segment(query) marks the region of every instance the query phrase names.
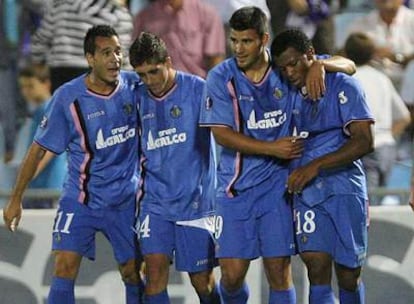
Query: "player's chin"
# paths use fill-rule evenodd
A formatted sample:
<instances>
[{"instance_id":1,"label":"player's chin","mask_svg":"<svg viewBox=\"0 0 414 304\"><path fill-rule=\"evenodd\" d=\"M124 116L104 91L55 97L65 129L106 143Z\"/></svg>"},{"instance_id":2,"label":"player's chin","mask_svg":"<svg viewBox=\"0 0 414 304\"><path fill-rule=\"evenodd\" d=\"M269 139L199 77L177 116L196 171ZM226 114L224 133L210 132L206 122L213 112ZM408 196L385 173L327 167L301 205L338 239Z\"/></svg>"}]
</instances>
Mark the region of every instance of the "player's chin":
<instances>
[{"instance_id":1,"label":"player's chin","mask_svg":"<svg viewBox=\"0 0 414 304\"><path fill-rule=\"evenodd\" d=\"M117 82L118 80L119 74L120 76L120 71L118 70L110 70L112 71L108 71L107 76L107 81L110 82Z\"/></svg>"}]
</instances>

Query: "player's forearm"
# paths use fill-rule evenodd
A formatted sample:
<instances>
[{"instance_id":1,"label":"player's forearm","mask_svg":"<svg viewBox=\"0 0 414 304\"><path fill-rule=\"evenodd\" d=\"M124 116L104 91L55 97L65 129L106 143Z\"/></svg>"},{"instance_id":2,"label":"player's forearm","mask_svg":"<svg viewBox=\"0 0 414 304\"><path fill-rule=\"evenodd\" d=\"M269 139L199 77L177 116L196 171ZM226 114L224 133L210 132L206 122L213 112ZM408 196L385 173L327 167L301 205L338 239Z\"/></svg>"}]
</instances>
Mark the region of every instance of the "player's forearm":
<instances>
[{"instance_id":1,"label":"player's forearm","mask_svg":"<svg viewBox=\"0 0 414 304\"><path fill-rule=\"evenodd\" d=\"M373 144L373 140L360 138L358 139L351 139L339 149L337 151L330 153L318 158L313 161L317 166L321 170L325 170L337 168L345 166L360 158L374 150Z\"/></svg>"},{"instance_id":2,"label":"player's forearm","mask_svg":"<svg viewBox=\"0 0 414 304\"><path fill-rule=\"evenodd\" d=\"M30 147L21 165L17 178L15 185L12 192L12 196L21 198L27 186L34 176L38 167L40 162L44 156L46 151L42 147L35 143L33 143Z\"/></svg>"},{"instance_id":3,"label":"player's forearm","mask_svg":"<svg viewBox=\"0 0 414 304\"><path fill-rule=\"evenodd\" d=\"M326 71L329 72L341 72L345 73L349 75L353 75L356 71L356 67L354 62L351 60L347 58L340 56L332 56L332 57L325 59L318 60L323 64L323 65Z\"/></svg>"},{"instance_id":4,"label":"player's forearm","mask_svg":"<svg viewBox=\"0 0 414 304\"><path fill-rule=\"evenodd\" d=\"M46 151L45 154L40 161L38 165L34 176L32 177L35 178L45 169L45 168L56 155L53 153L49 151Z\"/></svg>"},{"instance_id":5,"label":"player's forearm","mask_svg":"<svg viewBox=\"0 0 414 304\"><path fill-rule=\"evenodd\" d=\"M244 154L257 155L269 155L271 154L268 142L255 139L247 136L243 134L237 132L227 127L211 127L212 132L217 143L224 147L240 152Z\"/></svg>"}]
</instances>

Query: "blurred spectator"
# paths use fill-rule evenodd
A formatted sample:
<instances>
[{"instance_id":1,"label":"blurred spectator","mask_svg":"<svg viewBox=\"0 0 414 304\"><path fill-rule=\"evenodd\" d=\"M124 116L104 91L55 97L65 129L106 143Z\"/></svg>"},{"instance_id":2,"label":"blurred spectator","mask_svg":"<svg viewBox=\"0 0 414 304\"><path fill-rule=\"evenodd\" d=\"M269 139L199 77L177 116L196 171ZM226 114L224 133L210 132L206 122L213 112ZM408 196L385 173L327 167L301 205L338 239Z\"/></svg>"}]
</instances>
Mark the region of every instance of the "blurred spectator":
<instances>
[{"instance_id":1,"label":"blurred spectator","mask_svg":"<svg viewBox=\"0 0 414 304\"><path fill-rule=\"evenodd\" d=\"M255 6L261 9L266 15L268 20L271 18L269 10L265 0L224 0L226 1L220 0L201 0L213 6L220 15L223 24L225 29L225 37L229 37L229 33L230 29L229 22L231 15L237 10L242 7L247 6ZM233 55L231 50L229 38L226 41L226 58Z\"/></svg>"},{"instance_id":2,"label":"blurred spectator","mask_svg":"<svg viewBox=\"0 0 414 304\"><path fill-rule=\"evenodd\" d=\"M387 75L369 65L374 56L376 47L374 43L366 33L353 33L347 39L345 45L345 50L346 56L354 61L357 66L357 71L354 75L360 82L367 96L367 101L375 119L375 151L363 157L362 160L366 169L368 184L368 188L371 190L377 187L385 187L393 165L396 158L397 149L396 140L402 133L410 121L410 113ZM371 198L371 204L375 204L378 202Z\"/></svg>"},{"instance_id":3,"label":"blurred spectator","mask_svg":"<svg viewBox=\"0 0 414 304\"><path fill-rule=\"evenodd\" d=\"M368 34L375 43L377 47L374 55L376 66L385 72L391 79L398 90L400 89L402 75L404 68L412 58L414 60L414 11L408 8L403 5L403 0L375 0L376 9L371 12L367 15L357 19L349 26L348 33L357 32L364 32Z\"/></svg>"},{"instance_id":4,"label":"blurred spectator","mask_svg":"<svg viewBox=\"0 0 414 304\"><path fill-rule=\"evenodd\" d=\"M269 20L270 18L270 13L267 5L266 0L224 0L226 1L220 0L202 0L202 1L210 4L216 9L220 16L224 24L228 23L230 18L235 11L242 7L247 6L255 6L261 9L266 15Z\"/></svg>"},{"instance_id":5,"label":"blurred spectator","mask_svg":"<svg viewBox=\"0 0 414 304\"><path fill-rule=\"evenodd\" d=\"M14 158L15 143L16 135L20 126L22 125L27 114L25 104L18 92L17 81L17 68L24 62L27 55L30 42L30 35L39 23L43 12L46 6L50 0L23 0L19 1L15 0L0 0L0 52L2 55L0 59L0 80L2 84L2 97L0 100L0 123L3 130L5 151L3 159L4 163L8 163Z\"/></svg>"},{"instance_id":6,"label":"blurred spectator","mask_svg":"<svg viewBox=\"0 0 414 304\"><path fill-rule=\"evenodd\" d=\"M138 37L139 33L143 31L150 32L155 34L165 41L174 65L177 69L205 77L208 70L224 59L225 53L225 40L223 23L214 8L200 0L156 0L134 17L134 27L133 38Z\"/></svg>"},{"instance_id":7,"label":"blurred spectator","mask_svg":"<svg viewBox=\"0 0 414 304\"><path fill-rule=\"evenodd\" d=\"M106 24L113 26L118 33L125 57L127 58L128 50L130 43L130 35L132 31L132 18L129 11L125 5L125 1L113 0L97 0L93 1L75 0L55 0L47 9L40 27L36 32L32 39L32 59L35 63L48 65L50 69L52 92L63 83L87 71L88 67L87 63L84 57L82 45L86 31L93 25ZM124 61L128 63L128 58Z\"/></svg>"},{"instance_id":8,"label":"blurred spectator","mask_svg":"<svg viewBox=\"0 0 414 304\"><path fill-rule=\"evenodd\" d=\"M48 69L45 66L36 68L32 67L20 69L18 80L21 93L23 97L28 104L32 117L27 144L27 148L31 145L36 131L44 116L45 110L49 102L51 95L51 84ZM30 182L29 189L46 189L61 190L66 175L67 167L66 153L56 156L49 152L46 158L46 162L42 164L43 170ZM24 208L53 208L53 200L47 199L29 199L25 198L23 202Z\"/></svg>"},{"instance_id":9,"label":"blurred spectator","mask_svg":"<svg viewBox=\"0 0 414 304\"><path fill-rule=\"evenodd\" d=\"M13 159L16 134L16 121L15 102L17 94L16 80L16 71L17 57L18 41L19 37L18 32L18 9L16 1L12 0L0 0L0 50L1 54L0 59L0 82L2 86L0 102L0 121L4 136L4 146L5 150L4 157L4 162L7 163Z\"/></svg>"},{"instance_id":10,"label":"blurred spectator","mask_svg":"<svg viewBox=\"0 0 414 304\"><path fill-rule=\"evenodd\" d=\"M414 77L414 60L412 60L408 65L405 70L404 75L402 81L400 93L402 98L410 110L412 119L412 121L410 133L410 139L413 140L414 138L414 82L413 84Z\"/></svg>"},{"instance_id":11,"label":"blurred spectator","mask_svg":"<svg viewBox=\"0 0 414 304\"><path fill-rule=\"evenodd\" d=\"M131 14L134 16L147 6L149 4L150 0L129 0L127 1L126 2Z\"/></svg>"},{"instance_id":12,"label":"blurred spectator","mask_svg":"<svg viewBox=\"0 0 414 304\"><path fill-rule=\"evenodd\" d=\"M346 1L342 0L338 2L333 0L280 0L276 1L272 0L266 0L271 14L271 19L272 31L276 33L291 27L300 28L312 41L317 54L333 54L335 43L335 29L333 16L338 8L334 5L339 3L341 7L345 5Z\"/></svg>"}]
</instances>

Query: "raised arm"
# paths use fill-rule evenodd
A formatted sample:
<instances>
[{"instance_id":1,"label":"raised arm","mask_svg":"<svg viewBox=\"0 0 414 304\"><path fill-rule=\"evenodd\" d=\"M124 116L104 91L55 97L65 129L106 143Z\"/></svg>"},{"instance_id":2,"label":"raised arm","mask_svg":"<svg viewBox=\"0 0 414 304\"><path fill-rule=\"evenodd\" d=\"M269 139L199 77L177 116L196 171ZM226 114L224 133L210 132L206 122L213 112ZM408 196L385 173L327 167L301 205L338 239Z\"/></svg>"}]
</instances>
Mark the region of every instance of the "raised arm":
<instances>
[{"instance_id":1,"label":"raised arm","mask_svg":"<svg viewBox=\"0 0 414 304\"><path fill-rule=\"evenodd\" d=\"M295 193L301 192L308 182L309 182L317 176L322 169L330 169L345 166L357 159L373 151L374 147L374 140L372 126L372 121L355 121L350 124L348 128L350 135L349 140L340 148L334 152L327 154L312 161L306 165L295 170L291 174L288 179L288 192Z\"/></svg>"},{"instance_id":2,"label":"raised arm","mask_svg":"<svg viewBox=\"0 0 414 304\"><path fill-rule=\"evenodd\" d=\"M33 143L29 149L23 161L18 174L17 179L10 198L7 204L3 210L3 217L5 224L9 230L14 231L17 227L19 223L21 217L22 209L22 201L23 195L29 183L35 175L39 167L39 165L46 153L46 150L36 143Z\"/></svg>"},{"instance_id":3,"label":"raised arm","mask_svg":"<svg viewBox=\"0 0 414 304\"><path fill-rule=\"evenodd\" d=\"M275 157L282 159L291 159L300 157L303 150L303 144L300 139L293 137L286 137L273 141L265 141L252 138L235 131L228 127L211 127L211 130L215 138L216 142L225 147L245 154L254 155L263 155Z\"/></svg>"}]
</instances>

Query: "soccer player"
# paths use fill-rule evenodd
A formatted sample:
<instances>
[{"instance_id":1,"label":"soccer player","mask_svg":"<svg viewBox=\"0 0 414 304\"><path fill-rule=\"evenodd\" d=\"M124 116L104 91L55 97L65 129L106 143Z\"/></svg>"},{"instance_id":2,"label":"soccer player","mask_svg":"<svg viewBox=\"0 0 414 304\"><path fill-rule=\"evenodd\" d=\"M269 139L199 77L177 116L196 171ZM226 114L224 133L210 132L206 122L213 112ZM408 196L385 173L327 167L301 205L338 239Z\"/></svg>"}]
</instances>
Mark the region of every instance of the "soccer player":
<instances>
[{"instance_id":1,"label":"soccer player","mask_svg":"<svg viewBox=\"0 0 414 304\"><path fill-rule=\"evenodd\" d=\"M175 256L176 270L187 272L202 304L206 303L219 303L219 298L216 290L212 271L216 263L214 255L214 242L211 234L213 221L211 216L213 211L212 201L214 197L214 167L209 130L197 127L205 82L200 77L185 73L174 69L165 44L160 38L144 31L133 43L130 50L130 60L132 65L144 84L139 90L139 110L141 127L142 165L142 195L140 199L140 210L138 231L140 244L146 267L145 303L154 303L159 304L170 303L167 290L169 266Z\"/></svg>"},{"instance_id":2,"label":"soccer player","mask_svg":"<svg viewBox=\"0 0 414 304\"><path fill-rule=\"evenodd\" d=\"M103 25L89 28L84 40L84 53L90 67L90 72L72 80L56 91L38 129L35 139L28 152L23 163L10 199L4 210L4 220L7 227L12 231L16 229L21 217L22 209L21 204L23 193L47 151L57 154L67 151L69 162L68 174L60 200L53 229L53 248L55 259L53 277L48 300L49 304L74 304L74 284L83 256L94 260L95 252L95 233L101 231L112 245L126 289L126 304L140 303L141 283L137 268L137 250L134 229L138 176L137 172L138 156L137 149L138 145L136 93L135 88L138 78L134 72L121 72L122 55L118 35L112 27Z\"/></svg>"},{"instance_id":3,"label":"soccer player","mask_svg":"<svg viewBox=\"0 0 414 304\"><path fill-rule=\"evenodd\" d=\"M278 72L272 71L270 55L266 47L269 39L265 14L258 7L244 7L234 12L230 20L230 44L235 56L218 65L209 72L206 85L206 97L200 119L200 125L210 128L216 140L221 145L220 161L217 174L218 186L216 197L216 211L215 234L218 244L216 255L219 259L221 270L220 293L224 303L246 303L248 298L248 289L244 280L251 260L262 256L266 274L270 287L269 303L295 303L296 297L291 275L290 258L295 252L292 210L285 198L285 185L288 175L288 160L299 157L302 152L302 146L298 137L288 137L292 132L291 124L293 107L288 98L290 94L288 86L282 82ZM308 88L318 95L323 91L323 80L324 66L330 69L342 68L349 72L353 72L353 64L344 58L316 61L309 72L311 76Z\"/></svg>"},{"instance_id":4,"label":"soccer player","mask_svg":"<svg viewBox=\"0 0 414 304\"><path fill-rule=\"evenodd\" d=\"M310 284L309 304L322 304L335 303L331 287L332 265L334 265L339 287L340 304L355 304L364 303L364 289L360 278L362 265L366 255L367 241L367 198L366 179L360 158L373 150L373 135L372 130L373 118L366 103L365 96L356 80L342 73L331 73L326 76L326 94L317 101L310 100L303 89L307 71L315 59L314 48L305 34L298 30L287 30L276 36L271 47L273 60L284 76L297 90L297 102L294 121L299 133L304 137L304 150L288 180L288 192L293 194L297 246L302 259L307 267Z\"/></svg>"}]
</instances>

